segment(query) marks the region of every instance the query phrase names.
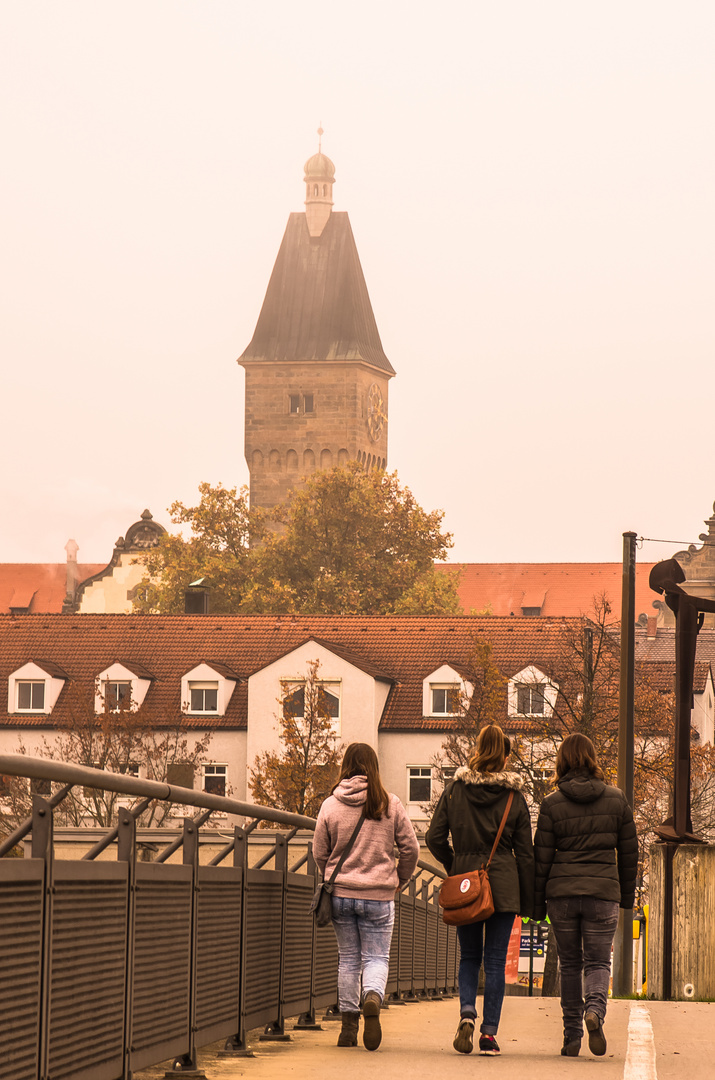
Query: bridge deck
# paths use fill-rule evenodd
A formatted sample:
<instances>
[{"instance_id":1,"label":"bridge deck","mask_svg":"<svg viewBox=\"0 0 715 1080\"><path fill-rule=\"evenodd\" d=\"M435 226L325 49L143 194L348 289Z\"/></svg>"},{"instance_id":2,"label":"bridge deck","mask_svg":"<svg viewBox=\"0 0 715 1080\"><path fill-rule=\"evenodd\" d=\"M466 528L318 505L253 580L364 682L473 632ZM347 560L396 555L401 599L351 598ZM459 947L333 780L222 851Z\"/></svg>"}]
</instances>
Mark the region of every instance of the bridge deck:
<instances>
[{"instance_id":1,"label":"bridge deck","mask_svg":"<svg viewBox=\"0 0 715 1080\"><path fill-rule=\"evenodd\" d=\"M447 1070L455 1076L472 1076L475 1068L518 1080L554 1080L598 1067L599 1080L702 1080L713 1075L715 1052L715 1004L617 1001L610 1002L605 1031L609 1043L606 1058L593 1058L584 1042L579 1059L560 1058L561 1016L557 999L506 997L498 1039L503 1053L497 1058L457 1055L451 1045L459 1014L457 998L392 1007L382 1014L383 1044L377 1052L335 1047L340 1024L328 1020L320 1032L292 1031L290 1043L251 1042L257 1057L232 1059L217 1057L218 1044L199 1052L199 1066L210 1080L277 1080L281 1077L303 1080L335 1076L337 1071L366 1080L417 1080L443 1077ZM166 1065L135 1073L135 1080L157 1080L164 1077Z\"/></svg>"}]
</instances>

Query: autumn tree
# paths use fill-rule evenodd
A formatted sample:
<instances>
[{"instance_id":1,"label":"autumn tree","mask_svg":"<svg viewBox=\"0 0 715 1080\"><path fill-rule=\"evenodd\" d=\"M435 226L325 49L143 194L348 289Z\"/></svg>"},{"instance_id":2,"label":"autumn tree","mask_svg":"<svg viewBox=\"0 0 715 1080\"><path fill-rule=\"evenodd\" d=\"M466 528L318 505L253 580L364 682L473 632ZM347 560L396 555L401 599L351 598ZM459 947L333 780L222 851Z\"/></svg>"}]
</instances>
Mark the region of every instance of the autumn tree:
<instances>
[{"instance_id":1,"label":"autumn tree","mask_svg":"<svg viewBox=\"0 0 715 1080\"><path fill-rule=\"evenodd\" d=\"M330 684L322 681L319 674L320 664L318 660L308 661L305 678L284 685L277 716L281 746L279 751L265 751L258 755L250 771L249 786L256 803L314 817L336 781L341 760L341 751L334 731L334 721L339 712L339 699L331 692Z\"/></svg>"},{"instance_id":2,"label":"autumn tree","mask_svg":"<svg viewBox=\"0 0 715 1080\"><path fill-rule=\"evenodd\" d=\"M147 779L166 782L177 769L185 776L191 776L205 760L211 737L210 733L198 738L189 729L183 715L168 717L158 714L143 705L137 708L129 697L120 703L107 701L102 694L90 695L74 683L67 690L67 715L56 727L53 737L45 737L37 755L48 760L87 766L124 775L143 774ZM89 824L104 827L116 824L119 807L129 796L99 789L76 786L55 810L56 825L77 827ZM6 826L12 827L31 813L32 792L48 796L62 784L33 780L28 784L23 778L5 778ZM138 821L143 826L162 826L171 812L171 804L155 800ZM20 741L19 753L27 753ZM103 703L97 711L97 700Z\"/></svg>"},{"instance_id":3,"label":"autumn tree","mask_svg":"<svg viewBox=\"0 0 715 1080\"><path fill-rule=\"evenodd\" d=\"M252 567L250 543L261 540L265 526L262 512L249 510L248 489L225 488L220 484L214 487L202 482L199 486L200 499L196 506L186 506L180 501L174 502L168 510L174 525L188 526L190 535L186 538L179 533L165 533L145 559L146 576L134 602L134 610L140 612L183 613L185 591L190 582L206 577L215 587L212 593L212 610L218 614L240 611L251 583Z\"/></svg>"},{"instance_id":4,"label":"autumn tree","mask_svg":"<svg viewBox=\"0 0 715 1080\"><path fill-rule=\"evenodd\" d=\"M267 528L266 512L248 512L246 494L202 484L200 505L188 508L177 502L172 506L172 521L191 526L192 537L166 536L148 558L146 594L135 606L138 611L183 611L183 591L191 581L205 576L212 585L212 608L215 612L338 614L454 614L462 612L457 593L458 576L437 573L433 562L444 558L453 541L442 529L443 511L425 512L395 475L375 470L367 472L356 462L311 474L302 488L294 490L287 503L271 510L271 529Z\"/></svg>"}]
</instances>

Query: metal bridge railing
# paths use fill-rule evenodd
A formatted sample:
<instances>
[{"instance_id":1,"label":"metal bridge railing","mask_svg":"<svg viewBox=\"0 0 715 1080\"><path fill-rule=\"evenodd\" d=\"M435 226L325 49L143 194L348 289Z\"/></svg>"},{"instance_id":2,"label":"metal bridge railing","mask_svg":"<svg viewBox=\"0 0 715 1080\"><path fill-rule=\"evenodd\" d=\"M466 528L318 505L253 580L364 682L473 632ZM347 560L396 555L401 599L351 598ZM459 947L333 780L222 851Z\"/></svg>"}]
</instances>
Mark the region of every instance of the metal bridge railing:
<instances>
[{"instance_id":1,"label":"metal bridge railing","mask_svg":"<svg viewBox=\"0 0 715 1080\"><path fill-rule=\"evenodd\" d=\"M50 800L34 795L32 816L0 845L0 856L31 834L31 858L0 858L0 1023L1 1029L0 1080L127 1080L135 1071L172 1058L175 1075L197 1070L196 1048L224 1038L226 1055L250 1055L245 1033L264 1026L263 1038L286 1039L285 1018L298 1016L296 1027L315 1028L317 1009L337 1016L337 948L332 928L317 928L308 910L318 875L311 846L291 865L289 845L299 829L314 829L313 818L170 785L21 755L0 755L0 774L47 779L64 785ZM435 884L444 875L421 862L422 879L414 879L398 900L386 992L396 1002L452 993L457 985L457 934L441 922ZM137 805L119 810L119 822L81 860L54 859L53 811L76 784L138 796ZM155 799L198 808L198 816L184 818L182 835L149 862L137 860L136 820ZM199 865L199 830L215 810L249 819L208 865ZM248 837L262 820L285 825L289 830L266 833L269 851L250 867ZM96 856L116 843L116 861ZM181 849L181 863L166 860Z\"/></svg>"}]
</instances>

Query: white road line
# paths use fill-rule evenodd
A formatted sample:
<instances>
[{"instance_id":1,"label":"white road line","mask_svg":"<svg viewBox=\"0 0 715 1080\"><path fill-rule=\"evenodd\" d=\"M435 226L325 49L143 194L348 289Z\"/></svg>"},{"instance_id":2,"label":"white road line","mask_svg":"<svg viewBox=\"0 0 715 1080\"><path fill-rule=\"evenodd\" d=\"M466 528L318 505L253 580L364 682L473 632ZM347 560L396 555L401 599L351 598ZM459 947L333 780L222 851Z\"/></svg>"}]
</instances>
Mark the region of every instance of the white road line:
<instances>
[{"instance_id":1,"label":"white road line","mask_svg":"<svg viewBox=\"0 0 715 1080\"><path fill-rule=\"evenodd\" d=\"M635 1004L631 1007L628 1030L628 1039L626 1059L624 1069L623 1080L657 1080L655 1042L649 1010L644 1005Z\"/></svg>"}]
</instances>

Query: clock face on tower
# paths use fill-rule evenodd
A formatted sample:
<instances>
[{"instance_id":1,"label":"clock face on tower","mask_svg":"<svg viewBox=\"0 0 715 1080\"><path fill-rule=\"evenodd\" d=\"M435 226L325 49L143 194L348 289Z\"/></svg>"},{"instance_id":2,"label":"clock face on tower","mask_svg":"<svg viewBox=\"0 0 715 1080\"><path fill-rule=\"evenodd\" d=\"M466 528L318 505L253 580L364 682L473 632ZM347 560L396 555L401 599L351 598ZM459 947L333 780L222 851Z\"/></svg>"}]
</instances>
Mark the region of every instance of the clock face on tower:
<instances>
[{"instance_id":1,"label":"clock face on tower","mask_svg":"<svg viewBox=\"0 0 715 1080\"><path fill-rule=\"evenodd\" d=\"M369 387L367 399L367 425L369 436L373 441L377 441L382 433L387 418L385 410L384 402L380 388L376 382Z\"/></svg>"}]
</instances>

